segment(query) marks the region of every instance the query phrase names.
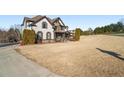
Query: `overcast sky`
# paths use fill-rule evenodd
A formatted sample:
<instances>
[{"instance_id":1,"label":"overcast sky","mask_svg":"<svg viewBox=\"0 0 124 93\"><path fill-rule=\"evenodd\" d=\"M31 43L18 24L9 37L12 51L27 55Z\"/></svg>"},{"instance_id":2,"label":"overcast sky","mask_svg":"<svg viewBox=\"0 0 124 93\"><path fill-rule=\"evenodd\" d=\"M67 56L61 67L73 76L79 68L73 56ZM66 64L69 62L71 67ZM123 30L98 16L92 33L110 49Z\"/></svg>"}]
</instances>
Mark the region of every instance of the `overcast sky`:
<instances>
[{"instance_id":1,"label":"overcast sky","mask_svg":"<svg viewBox=\"0 0 124 93\"><path fill-rule=\"evenodd\" d=\"M70 31L71 29L75 29L75 28L79 27L84 30L88 29L90 27L94 29L94 28L98 26L102 26L107 25L111 23L115 23L121 19L124 18L124 16L120 15L113 15L115 16L111 15L50 15L49 17L51 18L60 17L67 26L69 26ZM26 15L0 15L0 28L9 28L11 26L15 24L22 24L23 19L25 16L29 17L33 17L32 16Z\"/></svg>"}]
</instances>

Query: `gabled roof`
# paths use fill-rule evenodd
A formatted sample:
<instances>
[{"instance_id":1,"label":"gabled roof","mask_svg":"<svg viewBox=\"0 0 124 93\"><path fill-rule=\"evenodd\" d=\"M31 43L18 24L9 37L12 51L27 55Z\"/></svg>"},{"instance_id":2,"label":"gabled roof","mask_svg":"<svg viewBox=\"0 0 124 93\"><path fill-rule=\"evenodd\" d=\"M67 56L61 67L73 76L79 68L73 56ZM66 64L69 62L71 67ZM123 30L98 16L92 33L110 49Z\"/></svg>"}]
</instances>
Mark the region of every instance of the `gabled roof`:
<instances>
[{"instance_id":1,"label":"gabled roof","mask_svg":"<svg viewBox=\"0 0 124 93\"><path fill-rule=\"evenodd\" d=\"M52 19L52 23L53 23L58 20L59 17Z\"/></svg>"},{"instance_id":2,"label":"gabled roof","mask_svg":"<svg viewBox=\"0 0 124 93\"><path fill-rule=\"evenodd\" d=\"M65 26L65 25L62 20L58 17L53 19L50 18L45 16L38 15L31 18L27 17L24 17L23 24L21 25L24 25L24 22L27 21L32 22L32 25L34 25L41 20L45 18L46 18L51 25L54 25L54 21L55 22L58 20L60 20L64 26Z\"/></svg>"},{"instance_id":3,"label":"gabled roof","mask_svg":"<svg viewBox=\"0 0 124 93\"><path fill-rule=\"evenodd\" d=\"M64 22L62 21L60 17L55 18L53 19L53 23L59 20L61 21L64 26L65 26Z\"/></svg>"},{"instance_id":4,"label":"gabled roof","mask_svg":"<svg viewBox=\"0 0 124 93\"><path fill-rule=\"evenodd\" d=\"M36 16L35 16L32 18L31 19L35 21L36 21L42 18L43 17L45 16L38 15Z\"/></svg>"},{"instance_id":5,"label":"gabled roof","mask_svg":"<svg viewBox=\"0 0 124 93\"><path fill-rule=\"evenodd\" d=\"M52 19L49 18L45 16L38 16L40 17L35 17L34 20L33 25L34 25L41 20L45 18L46 18L51 25L52 25ZM37 19L36 20L36 18L37 18Z\"/></svg>"}]
</instances>

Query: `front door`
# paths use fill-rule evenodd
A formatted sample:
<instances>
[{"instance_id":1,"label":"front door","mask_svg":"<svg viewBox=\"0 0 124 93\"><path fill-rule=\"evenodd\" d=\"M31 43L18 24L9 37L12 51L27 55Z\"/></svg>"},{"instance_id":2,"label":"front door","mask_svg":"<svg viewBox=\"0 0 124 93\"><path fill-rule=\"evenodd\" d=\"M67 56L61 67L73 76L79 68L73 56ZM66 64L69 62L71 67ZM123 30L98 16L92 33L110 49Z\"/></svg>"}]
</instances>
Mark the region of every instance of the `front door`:
<instances>
[{"instance_id":1,"label":"front door","mask_svg":"<svg viewBox=\"0 0 124 93\"><path fill-rule=\"evenodd\" d=\"M37 43L42 43L43 37L43 33L40 31L38 31L37 34Z\"/></svg>"}]
</instances>

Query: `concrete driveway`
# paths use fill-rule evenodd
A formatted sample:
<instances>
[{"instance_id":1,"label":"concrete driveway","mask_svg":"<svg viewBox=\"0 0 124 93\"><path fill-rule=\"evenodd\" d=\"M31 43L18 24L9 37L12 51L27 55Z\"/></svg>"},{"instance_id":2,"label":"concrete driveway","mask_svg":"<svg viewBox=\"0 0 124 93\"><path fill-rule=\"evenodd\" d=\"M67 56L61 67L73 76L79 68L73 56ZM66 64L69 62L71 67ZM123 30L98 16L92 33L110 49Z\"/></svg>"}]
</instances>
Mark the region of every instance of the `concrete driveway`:
<instances>
[{"instance_id":1,"label":"concrete driveway","mask_svg":"<svg viewBox=\"0 0 124 93\"><path fill-rule=\"evenodd\" d=\"M14 49L18 47L18 45L12 45L14 46L1 47L0 50L0 77L39 77L37 76L49 77L60 76L58 75L57 75L51 72L47 69L43 67L42 67L35 63L30 60L26 59L26 58L15 51Z\"/></svg>"}]
</instances>

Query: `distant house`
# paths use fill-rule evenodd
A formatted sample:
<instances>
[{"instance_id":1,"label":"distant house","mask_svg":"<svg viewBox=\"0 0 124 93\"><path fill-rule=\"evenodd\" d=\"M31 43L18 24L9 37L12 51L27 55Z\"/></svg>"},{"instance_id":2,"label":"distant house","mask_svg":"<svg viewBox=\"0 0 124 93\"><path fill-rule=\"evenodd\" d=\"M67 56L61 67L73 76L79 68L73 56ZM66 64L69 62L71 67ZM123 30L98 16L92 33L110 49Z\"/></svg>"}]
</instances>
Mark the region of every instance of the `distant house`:
<instances>
[{"instance_id":1,"label":"distant house","mask_svg":"<svg viewBox=\"0 0 124 93\"><path fill-rule=\"evenodd\" d=\"M64 40L67 35L68 30L68 26L65 25L63 21L62 21L60 17L59 17L52 19L46 16L43 16L39 15L31 18L25 17L24 17L22 25L22 30L27 29L33 29L35 32L37 36L37 40L42 42L44 41L46 41L57 40L55 41L60 40Z\"/></svg>"}]
</instances>

